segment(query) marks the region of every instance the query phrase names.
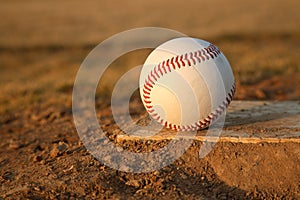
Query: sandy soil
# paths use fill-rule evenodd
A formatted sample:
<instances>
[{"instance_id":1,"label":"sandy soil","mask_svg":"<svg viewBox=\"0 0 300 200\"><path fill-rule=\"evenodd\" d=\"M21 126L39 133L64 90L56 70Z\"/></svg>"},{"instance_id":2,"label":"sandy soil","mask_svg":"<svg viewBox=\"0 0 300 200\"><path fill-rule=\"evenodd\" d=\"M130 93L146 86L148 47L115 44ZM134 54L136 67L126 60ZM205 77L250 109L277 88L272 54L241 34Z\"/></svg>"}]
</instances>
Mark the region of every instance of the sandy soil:
<instances>
[{"instance_id":1,"label":"sandy soil","mask_svg":"<svg viewBox=\"0 0 300 200\"><path fill-rule=\"evenodd\" d=\"M217 0L201 2L195 0L185 1L151 1L147 2L135 1L129 6L124 2L113 3L93 0L87 3L77 0L71 2L26 0L2 1L0 13L3 19L0 23L0 178L0 199L300 199L299 166L299 144L246 144L218 143L210 154L202 159L198 159L197 154L202 144L196 141L183 156L172 164L158 171L138 174L121 172L105 166L95 159L85 148L79 138L74 125L72 113L72 90L77 70L85 57L99 42L115 33L139 26L159 26L175 29L191 36L208 40L220 47L230 61L237 83L237 91L234 98L241 100L300 100L300 69L299 52L300 48L299 9L299 1L294 0L283 3L279 0L255 1L243 2L236 0L223 1ZM109 103L109 98L114 84L126 70L143 63L150 50L131 52L119 58L112 64L101 81L104 86L97 89L96 98L97 116L111 141L115 141L116 135L120 133L112 118ZM166 145L169 141L151 142L140 142L127 141L118 144L128 150L142 152L160 148ZM132 117L144 115L145 111L139 98L136 94L130 104Z\"/></svg>"},{"instance_id":2,"label":"sandy soil","mask_svg":"<svg viewBox=\"0 0 300 200\"><path fill-rule=\"evenodd\" d=\"M3 199L21 199L25 198L34 199L76 199L80 198L87 199L168 199L173 198L200 199L288 199L299 198L299 180L299 165L299 144L288 143L278 144L248 144L218 143L210 154L202 159L198 159L198 152L201 146L201 142L194 142L187 152L179 159L172 164L159 170L148 173L142 173L138 174L121 172L105 166L98 161L88 152L79 139L72 120L71 108L67 106L57 107L41 106L25 110L20 113L15 113L13 117L2 118L1 134L0 151L1 158L0 163L1 172L0 177L1 186L0 191ZM123 141L118 144L126 150L136 152L148 152L165 146L169 141ZM120 133L112 118L110 109L106 108L99 112L102 127L112 141L116 140L116 135ZM140 100L136 99L131 104L136 117L144 113ZM108 155L108 160L114 161L113 155Z\"/></svg>"}]
</instances>

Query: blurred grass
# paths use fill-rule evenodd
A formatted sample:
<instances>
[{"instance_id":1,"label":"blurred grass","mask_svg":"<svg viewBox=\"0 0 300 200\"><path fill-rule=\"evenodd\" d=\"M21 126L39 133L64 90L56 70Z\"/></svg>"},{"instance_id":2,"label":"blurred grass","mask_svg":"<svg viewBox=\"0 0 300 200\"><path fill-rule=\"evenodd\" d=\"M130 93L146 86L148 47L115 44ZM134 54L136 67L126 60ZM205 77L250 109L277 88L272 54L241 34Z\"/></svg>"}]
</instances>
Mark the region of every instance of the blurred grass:
<instances>
[{"instance_id":1,"label":"blurred grass","mask_svg":"<svg viewBox=\"0 0 300 200\"><path fill-rule=\"evenodd\" d=\"M62 105L70 106L72 89L76 74L82 61L93 47L111 35L134 27L153 26L160 26L177 30L194 37L205 39L219 46L231 63L237 82L241 85L251 85L275 76L284 76L300 72L300 62L298 58L300 47L300 17L298 9L300 5L300 1L292 0L284 2L280 0L252 1L229 0L225 2L220 0L202 1L191 0L185 1L133 1L129 2L121 1L114 2L93 0L84 2L78 0L61 2L57 0L49 1L27 0L29 1L15 0L7 1L1 0L0 15L4 20L0 20L0 84L2 92L0 94L0 114L21 110L28 109L35 105ZM112 63L101 80L102 87L98 88L96 96L100 98L109 97L113 85L126 70L143 63L150 50L132 52L122 56Z\"/></svg>"},{"instance_id":2,"label":"blurred grass","mask_svg":"<svg viewBox=\"0 0 300 200\"><path fill-rule=\"evenodd\" d=\"M0 42L1 46L9 47L22 46L30 47L33 45L75 45L92 44L97 43L118 32L137 27L150 26L160 26L177 30L189 35L212 38L223 35L234 35L245 34L254 35L257 33L284 32L282 33L299 31L299 20L300 22L299 10L300 2L297 0L290 0L286 1L278 0L266 0L262 1L256 0L249 1L231 0L224 1L220 0L201 1L195 0L189 0L183 1L179 0L165 1L154 0L152 1L114 1L92 0L85 2L78 0L67 1L51 0L46 0L42 1L36 0L12 0L8 1L4 0L0 0L0 17L5 20L0 20Z\"/></svg>"},{"instance_id":3,"label":"blurred grass","mask_svg":"<svg viewBox=\"0 0 300 200\"><path fill-rule=\"evenodd\" d=\"M71 101L71 96L76 73L82 61L91 49L84 46L64 46L66 47L56 49L44 47L22 50L14 49L14 51L2 51L0 55L1 66L0 83L2 89L0 113L3 112L23 108L35 104L39 104L50 101L57 104ZM256 35L254 39L247 35L227 36L223 36L220 38L204 38L218 45L227 57L231 64L237 81L242 85L251 85L276 75L287 75L300 72L300 62L298 58L298 53L300 49L299 34L290 35L287 37L280 34L268 36L264 35ZM128 70L143 63L151 50L147 49L128 53L118 58L109 66L108 70L104 73L100 82L101 86L97 89L96 97L109 98L114 85L119 78Z\"/></svg>"},{"instance_id":4,"label":"blurred grass","mask_svg":"<svg viewBox=\"0 0 300 200\"><path fill-rule=\"evenodd\" d=\"M217 44L223 51L230 61L235 74L237 81L244 85L254 84L277 75L287 75L299 72L300 70L300 64L298 57L300 50L300 33L295 32L295 33L268 33L248 35L232 35L224 36L215 40Z\"/></svg>"}]
</instances>

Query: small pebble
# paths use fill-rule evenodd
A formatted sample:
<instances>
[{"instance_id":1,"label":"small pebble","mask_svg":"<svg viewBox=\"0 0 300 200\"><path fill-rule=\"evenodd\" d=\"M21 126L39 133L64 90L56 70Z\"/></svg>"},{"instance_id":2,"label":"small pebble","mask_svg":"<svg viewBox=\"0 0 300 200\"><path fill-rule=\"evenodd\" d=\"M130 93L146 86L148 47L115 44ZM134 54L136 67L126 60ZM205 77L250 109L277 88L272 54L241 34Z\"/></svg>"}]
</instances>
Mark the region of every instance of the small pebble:
<instances>
[{"instance_id":1,"label":"small pebble","mask_svg":"<svg viewBox=\"0 0 300 200\"><path fill-rule=\"evenodd\" d=\"M125 184L130 186L139 187L140 185L140 183L136 180L130 180L125 183Z\"/></svg>"},{"instance_id":2,"label":"small pebble","mask_svg":"<svg viewBox=\"0 0 300 200\"><path fill-rule=\"evenodd\" d=\"M67 150L68 146L69 145L64 142L59 142L59 143L54 145L50 153L50 156L53 158L57 157L61 155Z\"/></svg>"},{"instance_id":3,"label":"small pebble","mask_svg":"<svg viewBox=\"0 0 300 200\"><path fill-rule=\"evenodd\" d=\"M183 174L181 175L182 179L187 179L187 176Z\"/></svg>"},{"instance_id":4,"label":"small pebble","mask_svg":"<svg viewBox=\"0 0 300 200\"><path fill-rule=\"evenodd\" d=\"M33 160L36 162L40 162L42 159L43 158L39 155L35 156L34 156Z\"/></svg>"},{"instance_id":5,"label":"small pebble","mask_svg":"<svg viewBox=\"0 0 300 200\"><path fill-rule=\"evenodd\" d=\"M18 149L22 147L23 145L18 141L14 140L10 140L9 144L9 148L12 149Z\"/></svg>"}]
</instances>

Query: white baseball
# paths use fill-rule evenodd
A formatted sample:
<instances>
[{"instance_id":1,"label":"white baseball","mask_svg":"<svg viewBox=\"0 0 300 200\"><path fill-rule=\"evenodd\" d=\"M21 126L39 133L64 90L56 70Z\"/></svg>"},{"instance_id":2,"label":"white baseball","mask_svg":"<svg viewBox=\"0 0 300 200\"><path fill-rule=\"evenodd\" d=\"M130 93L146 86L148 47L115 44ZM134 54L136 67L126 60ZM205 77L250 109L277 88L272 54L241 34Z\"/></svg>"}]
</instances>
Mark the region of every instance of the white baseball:
<instances>
[{"instance_id":1,"label":"white baseball","mask_svg":"<svg viewBox=\"0 0 300 200\"><path fill-rule=\"evenodd\" d=\"M152 51L144 63L140 76L140 94L144 105L150 116L165 127L180 131L193 131L206 128L218 119L220 115L224 112L232 99L235 91L235 80L229 63L221 51L214 45L206 41L194 38L185 37L170 40L162 44Z\"/></svg>"}]
</instances>

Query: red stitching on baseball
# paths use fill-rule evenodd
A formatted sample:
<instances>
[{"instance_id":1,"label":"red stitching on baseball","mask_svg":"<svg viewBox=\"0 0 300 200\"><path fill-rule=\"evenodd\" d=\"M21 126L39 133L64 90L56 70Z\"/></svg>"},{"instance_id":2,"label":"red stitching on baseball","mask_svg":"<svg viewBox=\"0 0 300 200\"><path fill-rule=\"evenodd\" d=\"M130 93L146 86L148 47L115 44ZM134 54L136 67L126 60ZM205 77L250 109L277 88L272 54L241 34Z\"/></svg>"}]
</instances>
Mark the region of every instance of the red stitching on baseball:
<instances>
[{"instance_id":1,"label":"red stitching on baseball","mask_svg":"<svg viewBox=\"0 0 300 200\"><path fill-rule=\"evenodd\" d=\"M163 61L161 65L162 69L163 68L165 75L167 72L164 65L165 63L165 61Z\"/></svg>"},{"instance_id":2,"label":"red stitching on baseball","mask_svg":"<svg viewBox=\"0 0 300 200\"><path fill-rule=\"evenodd\" d=\"M187 62L190 67L191 65L191 63L188 57L188 53L187 52L184 56L184 58Z\"/></svg>"},{"instance_id":3,"label":"red stitching on baseball","mask_svg":"<svg viewBox=\"0 0 300 200\"><path fill-rule=\"evenodd\" d=\"M197 50L195 53L194 51L194 56L197 60L200 64L201 63L201 59L200 58L197 54L198 54Z\"/></svg>"},{"instance_id":4,"label":"red stitching on baseball","mask_svg":"<svg viewBox=\"0 0 300 200\"><path fill-rule=\"evenodd\" d=\"M206 53L205 49L200 50L202 51L202 53L206 59L207 60L211 59L210 58L207 54L207 51Z\"/></svg>"},{"instance_id":5,"label":"red stitching on baseball","mask_svg":"<svg viewBox=\"0 0 300 200\"><path fill-rule=\"evenodd\" d=\"M217 57L218 53L213 50L216 49L212 47L211 49L210 47L210 52L215 56L213 57Z\"/></svg>"},{"instance_id":6,"label":"red stitching on baseball","mask_svg":"<svg viewBox=\"0 0 300 200\"><path fill-rule=\"evenodd\" d=\"M196 60L195 60L192 52L190 52L190 58L193 62L193 65L196 65Z\"/></svg>"},{"instance_id":7,"label":"red stitching on baseball","mask_svg":"<svg viewBox=\"0 0 300 200\"><path fill-rule=\"evenodd\" d=\"M208 115L208 117L204 119L204 121L205 123L209 123L211 119L209 117Z\"/></svg>"},{"instance_id":8,"label":"red stitching on baseball","mask_svg":"<svg viewBox=\"0 0 300 200\"><path fill-rule=\"evenodd\" d=\"M161 76L163 76L163 73L161 69L161 63L159 63L158 68L159 73L160 71Z\"/></svg>"},{"instance_id":9,"label":"red stitching on baseball","mask_svg":"<svg viewBox=\"0 0 300 200\"><path fill-rule=\"evenodd\" d=\"M144 87L143 89L143 93L147 95L150 95L150 92L146 91Z\"/></svg>"},{"instance_id":10,"label":"red stitching on baseball","mask_svg":"<svg viewBox=\"0 0 300 200\"><path fill-rule=\"evenodd\" d=\"M166 128L168 124L167 120L164 124L164 125Z\"/></svg>"},{"instance_id":11,"label":"red stitching on baseball","mask_svg":"<svg viewBox=\"0 0 300 200\"><path fill-rule=\"evenodd\" d=\"M201 51L200 50L198 51L199 57L203 60L201 61L205 61L205 57L203 56Z\"/></svg>"},{"instance_id":12,"label":"red stitching on baseball","mask_svg":"<svg viewBox=\"0 0 300 200\"><path fill-rule=\"evenodd\" d=\"M172 66L173 66L174 71L176 68L175 64L174 63L174 57L172 57L170 61Z\"/></svg>"},{"instance_id":13,"label":"red stitching on baseball","mask_svg":"<svg viewBox=\"0 0 300 200\"><path fill-rule=\"evenodd\" d=\"M151 79L151 73L148 76L147 80L151 83L151 86L153 87L153 85L155 85L154 81ZM151 71L152 72L152 71Z\"/></svg>"},{"instance_id":14,"label":"red stitching on baseball","mask_svg":"<svg viewBox=\"0 0 300 200\"><path fill-rule=\"evenodd\" d=\"M143 94L143 96L145 99L149 99L150 97L150 96Z\"/></svg>"},{"instance_id":15,"label":"red stitching on baseball","mask_svg":"<svg viewBox=\"0 0 300 200\"><path fill-rule=\"evenodd\" d=\"M222 113L223 112L218 109L216 109L216 111L217 115L221 115Z\"/></svg>"},{"instance_id":16,"label":"red stitching on baseball","mask_svg":"<svg viewBox=\"0 0 300 200\"><path fill-rule=\"evenodd\" d=\"M168 58L166 63L165 63L168 68L167 68L169 72L171 72L171 68L169 64L169 60Z\"/></svg>"},{"instance_id":17,"label":"red stitching on baseball","mask_svg":"<svg viewBox=\"0 0 300 200\"><path fill-rule=\"evenodd\" d=\"M148 111L149 113L153 113L155 110L151 108L152 109L148 109Z\"/></svg>"},{"instance_id":18,"label":"red stitching on baseball","mask_svg":"<svg viewBox=\"0 0 300 200\"><path fill-rule=\"evenodd\" d=\"M187 53L182 55L178 55L158 64L156 71L156 65L153 71L151 70L146 79L143 88L143 95L144 99L143 100L145 104L147 110L156 121L165 126L176 131L178 130L183 131L194 131L200 128L200 129L204 128L208 126L213 122L217 120L223 113L230 103L234 95L236 87L234 82L231 88L224 101L211 113L205 118L194 123L190 125L176 125L162 119L158 113L154 113L153 105L151 105L150 96L151 91L156 82L159 78L177 68L185 67L187 65L191 66L193 62L193 64L200 63L206 61L210 59L215 59L222 52L215 46L211 44L207 47L194 52ZM155 81L155 82L150 78L152 77ZM170 66L171 63L172 69Z\"/></svg>"},{"instance_id":19,"label":"red stitching on baseball","mask_svg":"<svg viewBox=\"0 0 300 200\"><path fill-rule=\"evenodd\" d=\"M185 66L185 64L183 60L183 55L181 55L180 58L181 63L184 68ZM180 68L181 65L177 66Z\"/></svg>"},{"instance_id":20,"label":"red stitching on baseball","mask_svg":"<svg viewBox=\"0 0 300 200\"><path fill-rule=\"evenodd\" d=\"M153 86L154 84L155 83L151 80L150 75L149 73L147 77L148 83L146 84Z\"/></svg>"},{"instance_id":21,"label":"red stitching on baseball","mask_svg":"<svg viewBox=\"0 0 300 200\"><path fill-rule=\"evenodd\" d=\"M158 121L159 121L160 117L159 114L155 120Z\"/></svg>"},{"instance_id":22,"label":"red stitching on baseball","mask_svg":"<svg viewBox=\"0 0 300 200\"><path fill-rule=\"evenodd\" d=\"M152 113L151 115L154 117L155 117L159 114L157 113Z\"/></svg>"},{"instance_id":23,"label":"red stitching on baseball","mask_svg":"<svg viewBox=\"0 0 300 200\"><path fill-rule=\"evenodd\" d=\"M219 107L222 111L223 113L225 109L225 107L223 105L220 105Z\"/></svg>"},{"instance_id":24,"label":"red stitching on baseball","mask_svg":"<svg viewBox=\"0 0 300 200\"><path fill-rule=\"evenodd\" d=\"M160 78L160 77L156 69L156 65L154 68L154 72L157 77Z\"/></svg>"},{"instance_id":25,"label":"red stitching on baseball","mask_svg":"<svg viewBox=\"0 0 300 200\"><path fill-rule=\"evenodd\" d=\"M150 74L152 78L156 81L157 81L157 79L154 75L152 69L150 73Z\"/></svg>"},{"instance_id":26,"label":"red stitching on baseball","mask_svg":"<svg viewBox=\"0 0 300 200\"><path fill-rule=\"evenodd\" d=\"M153 101L145 100L144 98L144 102L147 104L149 104Z\"/></svg>"},{"instance_id":27,"label":"red stitching on baseball","mask_svg":"<svg viewBox=\"0 0 300 200\"><path fill-rule=\"evenodd\" d=\"M177 64L178 68L180 68L180 64L178 60L179 56L176 56L175 59L175 63Z\"/></svg>"},{"instance_id":28,"label":"red stitching on baseball","mask_svg":"<svg viewBox=\"0 0 300 200\"><path fill-rule=\"evenodd\" d=\"M152 84L151 86L146 80L146 83L144 85L144 89L149 90L147 91L151 91L151 88L153 88Z\"/></svg>"}]
</instances>

